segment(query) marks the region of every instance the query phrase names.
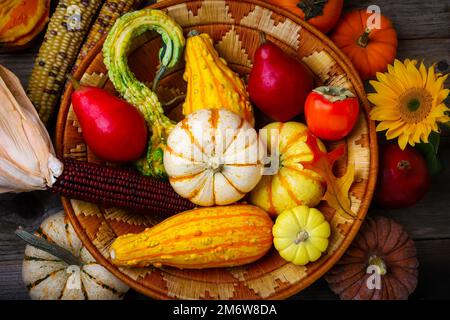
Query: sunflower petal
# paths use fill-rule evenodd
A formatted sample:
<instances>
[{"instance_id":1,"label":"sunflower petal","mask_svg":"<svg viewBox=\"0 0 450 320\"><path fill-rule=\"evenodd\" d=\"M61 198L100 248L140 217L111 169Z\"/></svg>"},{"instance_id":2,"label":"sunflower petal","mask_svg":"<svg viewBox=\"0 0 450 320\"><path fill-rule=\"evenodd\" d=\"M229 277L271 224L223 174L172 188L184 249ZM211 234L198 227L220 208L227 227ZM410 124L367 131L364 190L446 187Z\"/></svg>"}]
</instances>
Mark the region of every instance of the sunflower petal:
<instances>
[{"instance_id":1,"label":"sunflower petal","mask_svg":"<svg viewBox=\"0 0 450 320\"><path fill-rule=\"evenodd\" d=\"M421 76L419 71L413 63L410 63L406 65L406 67L408 76L414 87L418 88L422 87L422 81Z\"/></svg>"},{"instance_id":2,"label":"sunflower petal","mask_svg":"<svg viewBox=\"0 0 450 320\"><path fill-rule=\"evenodd\" d=\"M431 88L432 86L432 91L430 91L430 94L435 98L433 99L437 99L440 93L440 91L444 89L444 83L448 77L448 75L445 75L445 76L437 78L434 84L430 84Z\"/></svg>"},{"instance_id":3,"label":"sunflower petal","mask_svg":"<svg viewBox=\"0 0 450 320\"><path fill-rule=\"evenodd\" d=\"M382 82L372 80L370 83L375 90L380 94L382 94L390 98L395 99L398 97L398 94L388 85Z\"/></svg>"},{"instance_id":4,"label":"sunflower petal","mask_svg":"<svg viewBox=\"0 0 450 320\"><path fill-rule=\"evenodd\" d=\"M385 74L386 78L386 82L388 86L392 88L394 91L398 93L397 96L398 96L409 88L409 87L406 86L400 81L398 79L395 75L391 74Z\"/></svg>"},{"instance_id":5,"label":"sunflower petal","mask_svg":"<svg viewBox=\"0 0 450 320\"><path fill-rule=\"evenodd\" d=\"M416 143L420 143L422 135L425 129L424 130L424 125L421 123L417 123L416 126L416 128L414 132L414 136ZM416 139L417 137L417 141Z\"/></svg>"},{"instance_id":6,"label":"sunflower petal","mask_svg":"<svg viewBox=\"0 0 450 320\"><path fill-rule=\"evenodd\" d=\"M432 110L428 116L428 117L435 118L439 118L443 116L445 116L445 112L449 111L449 108L443 103L441 103L432 109Z\"/></svg>"},{"instance_id":7,"label":"sunflower petal","mask_svg":"<svg viewBox=\"0 0 450 320\"><path fill-rule=\"evenodd\" d=\"M439 104L445 100L448 96L450 92L450 89L445 89L441 90L438 94L436 99L436 103Z\"/></svg>"},{"instance_id":8,"label":"sunflower petal","mask_svg":"<svg viewBox=\"0 0 450 320\"><path fill-rule=\"evenodd\" d=\"M382 121L388 120L392 121L400 119L400 115L396 109L397 108L389 107L376 107L371 110L370 114L370 118L373 120Z\"/></svg>"},{"instance_id":9,"label":"sunflower petal","mask_svg":"<svg viewBox=\"0 0 450 320\"><path fill-rule=\"evenodd\" d=\"M398 143L400 148L403 150L405 149L409 139L409 136L406 134L401 134L398 139Z\"/></svg>"},{"instance_id":10,"label":"sunflower petal","mask_svg":"<svg viewBox=\"0 0 450 320\"><path fill-rule=\"evenodd\" d=\"M437 118L436 121L441 123L445 123L450 122L450 116L445 115L445 116Z\"/></svg>"},{"instance_id":11,"label":"sunflower petal","mask_svg":"<svg viewBox=\"0 0 450 320\"><path fill-rule=\"evenodd\" d=\"M432 93L433 89L433 85L436 79L435 75L434 66L432 66L428 68L427 80L426 85L425 87L428 92Z\"/></svg>"},{"instance_id":12,"label":"sunflower petal","mask_svg":"<svg viewBox=\"0 0 450 320\"><path fill-rule=\"evenodd\" d=\"M397 106L397 101L387 95L380 93L376 94L368 94L367 99L373 104L378 107L385 107L395 109L396 104Z\"/></svg>"},{"instance_id":13,"label":"sunflower petal","mask_svg":"<svg viewBox=\"0 0 450 320\"><path fill-rule=\"evenodd\" d=\"M390 122L390 127L387 131L386 134L386 138L389 140L396 138L402 134L407 126L403 121L399 120L400 121Z\"/></svg>"},{"instance_id":14,"label":"sunflower petal","mask_svg":"<svg viewBox=\"0 0 450 320\"><path fill-rule=\"evenodd\" d=\"M419 70L421 74L422 82L422 87L424 88L426 87L427 77L427 70L423 62L420 65Z\"/></svg>"},{"instance_id":15,"label":"sunflower petal","mask_svg":"<svg viewBox=\"0 0 450 320\"><path fill-rule=\"evenodd\" d=\"M432 131L428 129L427 126L424 126L424 127L421 134L421 138L422 142L427 143L430 141L428 139L431 132Z\"/></svg>"},{"instance_id":16,"label":"sunflower petal","mask_svg":"<svg viewBox=\"0 0 450 320\"><path fill-rule=\"evenodd\" d=\"M394 62L394 68L396 73L395 74L399 81L403 84L404 88L408 88L412 87L412 86L408 77L408 73L406 68L404 64L400 61L396 59Z\"/></svg>"},{"instance_id":17,"label":"sunflower petal","mask_svg":"<svg viewBox=\"0 0 450 320\"><path fill-rule=\"evenodd\" d=\"M379 132L391 129L393 126L395 122L396 121L383 121L379 123L378 124L376 127L376 131Z\"/></svg>"}]
</instances>

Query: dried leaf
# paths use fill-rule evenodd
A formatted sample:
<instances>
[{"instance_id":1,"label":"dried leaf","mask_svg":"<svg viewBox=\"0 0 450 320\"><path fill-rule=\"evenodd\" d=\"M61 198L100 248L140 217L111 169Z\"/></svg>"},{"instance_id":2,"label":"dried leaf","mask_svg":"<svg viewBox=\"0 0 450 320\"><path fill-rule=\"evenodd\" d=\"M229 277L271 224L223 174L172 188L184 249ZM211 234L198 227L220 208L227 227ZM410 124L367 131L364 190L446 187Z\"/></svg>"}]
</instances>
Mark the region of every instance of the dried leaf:
<instances>
[{"instance_id":1,"label":"dried leaf","mask_svg":"<svg viewBox=\"0 0 450 320\"><path fill-rule=\"evenodd\" d=\"M57 176L62 172L62 164L56 159L50 138L34 107L26 95L18 79L11 71L0 65L0 193L7 192L21 192L44 189L52 185Z\"/></svg>"},{"instance_id":2,"label":"dried leaf","mask_svg":"<svg viewBox=\"0 0 450 320\"><path fill-rule=\"evenodd\" d=\"M348 164L346 172L341 178L336 178L332 170L334 162L346 154L346 148L345 144L340 144L336 149L329 153L320 150L317 140L312 134L308 134L307 143L311 150L314 156L313 160L310 163L304 164L305 168L315 171L325 179L327 184L327 190L323 198L337 213L346 218L354 219L357 215L351 211L351 203L349 195L349 191L354 179L354 166L352 163Z\"/></svg>"},{"instance_id":3,"label":"dried leaf","mask_svg":"<svg viewBox=\"0 0 450 320\"><path fill-rule=\"evenodd\" d=\"M351 203L349 195L349 190L353 182L355 169L354 164L350 163L347 168L346 172L343 177L338 178L334 178L334 192L331 192L329 187L323 199L328 202L327 203L339 213L345 217L349 216L353 219L356 215L351 210Z\"/></svg>"}]
</instances>

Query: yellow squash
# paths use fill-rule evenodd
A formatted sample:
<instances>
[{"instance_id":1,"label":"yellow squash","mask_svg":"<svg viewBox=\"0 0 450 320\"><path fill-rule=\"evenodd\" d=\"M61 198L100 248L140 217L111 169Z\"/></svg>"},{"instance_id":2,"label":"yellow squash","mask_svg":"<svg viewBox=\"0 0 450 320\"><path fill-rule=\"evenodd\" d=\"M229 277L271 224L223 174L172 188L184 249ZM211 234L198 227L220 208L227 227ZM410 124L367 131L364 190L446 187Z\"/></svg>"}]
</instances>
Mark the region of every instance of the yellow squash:
<instances>
[{"instance_id":1,"label":"yellow squash","mask_svg":"<svg viewBox=\"0 0 450 320\"><path fill-rule=\"evenodd\" d=\"M276 222L273 228L274 244L282 258L297 265L305 265L310 262L318 260L322 254L327 248L329 243L328 239L330 235L330 225L325 219L323 215L319 210L305 206L299 206L292 209L286 210L277 217Z\"/></svg>"},{"instance_id":2,"label":"yellow squash","mask_svg":"<svg viewBox=\"0 0 450 320\"><path fill-rule=\"evenodd\" d=\"M189 33L186 44L185 51L186 69L185 67L184 79L187 83L187 93L185 102L183 105L183 113L185 116L199 109L227 109L236 113L245 119L253 126L254 124L254 118L252 108L244 82L228 66L226 61L219 56L213 45L213 42L209 35L204 33L200 34L195 29Z\"/></svg>"},{"instance_id":3,"label":"yellow squash","mask_svg":"<svg viewBox=\"0 0 450 320\"><path fill-rule=\"evenodd\" d=\"M262 208L273 215L277 215L286 210L301 205L306 205L310 207L315 207L321 200L326 188L326 183L322 176L304 165L310 164L314 157L313 153L307 142L309 133L307 128L304 124L296 122L286 122L288 123L274 122L263 128L268 130L269 134L261 134L261 140L267 145L269 154L274 153L276 150L271 150L272 144L269 140L271 129L279 133L279 170L273 175L264 175L259 183L250 194L250 202ZM318 146L322 151L326 151L324 145L317 139Z\"/></svg>"},{"instance_id":4,"label":"yellow squash","mask_svg":"<svg viewBox=\"0 0 450 320\"><path fill-rule=\"evenodd\" d=\"M159 267L163 265L189 269L198 269L218 267L230 267L250 263L262 257L272 247L272 221L265 211L257 207L249 205L233 205L228 206L201 208L184 212L171 217L161 223L138 234L129 234L118 237L111 246L111 256L114 264L122 266L145 266L152 265Z\"/></svg>"}]
</instances>

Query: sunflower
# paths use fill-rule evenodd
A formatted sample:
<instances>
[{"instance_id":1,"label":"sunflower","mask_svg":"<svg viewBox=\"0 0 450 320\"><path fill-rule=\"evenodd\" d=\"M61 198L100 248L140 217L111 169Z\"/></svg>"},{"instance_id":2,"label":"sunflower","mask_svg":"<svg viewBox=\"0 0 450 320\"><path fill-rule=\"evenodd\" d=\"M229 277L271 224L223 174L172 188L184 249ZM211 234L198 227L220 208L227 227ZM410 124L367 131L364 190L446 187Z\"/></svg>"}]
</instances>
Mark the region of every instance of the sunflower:
<instances>
[{"instance_id":1,"label":"sunflower","mask_svg":"<svg viewBox=\"0 0 450 320\"><path fill-rule=\"evenodd\" d=\"M413 146L421 141L427 143L431 131L439 132L438 122L448 122L450 117L446 114L449 110L444 102L450 90L444 88L444 83L449 75L435 74L433 66L426 68L422 62L417 69L417 61L406 59L403 63L396 59L393 65L389 65L387 73L377 73L377 81L369 81L377 93L368 94L368 99L374 106L370 113L370 118L381 122L376 126L377 131L386 131L387 140L398 138L398 143L401 149L405 148L408 143Z\"/></svg>"}]
</instances>

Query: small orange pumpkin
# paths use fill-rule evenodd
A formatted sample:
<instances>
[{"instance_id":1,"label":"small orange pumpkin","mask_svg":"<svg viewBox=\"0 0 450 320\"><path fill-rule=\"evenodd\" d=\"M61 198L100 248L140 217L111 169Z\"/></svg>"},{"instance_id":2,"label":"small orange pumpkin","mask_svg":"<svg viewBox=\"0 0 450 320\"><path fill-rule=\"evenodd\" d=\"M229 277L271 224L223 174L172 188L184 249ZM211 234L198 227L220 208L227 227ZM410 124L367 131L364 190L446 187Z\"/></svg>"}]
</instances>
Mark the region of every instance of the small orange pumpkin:
<instances>
[{"instance_id":1,"label":"small orange pumpkin","mask_svg":"<svg viewBox=\"0 0 450 320\"><path fill-rule=\"evenodd\" d=\"M372 77L378 72L383 72L387 70L387 65L393 63L396 56L398 43L397 34L390 20L381 14L380 19L380 29L371 29L367 27L367 22L372 14L368 13L364 10L359 10L345 14L335 28L331 36L331 38L334 42L350 59L359 73L362 79L366 80Z\"/></svg>"},{"instance_id":2,"label":"small orange pumpkin","mask_svg":"<svg viewBox=\"0 0 450 320\"><path fill-rule=\"evenodd\" d=\"M301 19L306 21L324 33L329 32L337 22L342 11L343 5L343 0L268 0L272 3L298 15Z\"/></svg>"}]
</instances>

